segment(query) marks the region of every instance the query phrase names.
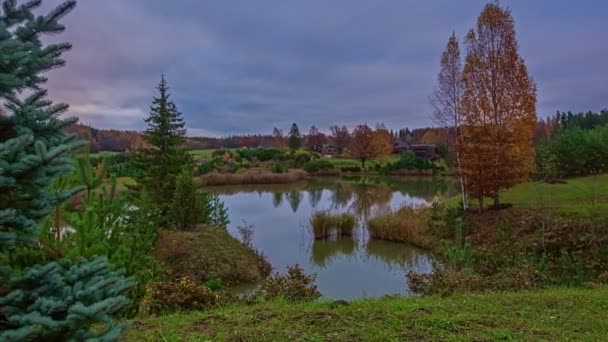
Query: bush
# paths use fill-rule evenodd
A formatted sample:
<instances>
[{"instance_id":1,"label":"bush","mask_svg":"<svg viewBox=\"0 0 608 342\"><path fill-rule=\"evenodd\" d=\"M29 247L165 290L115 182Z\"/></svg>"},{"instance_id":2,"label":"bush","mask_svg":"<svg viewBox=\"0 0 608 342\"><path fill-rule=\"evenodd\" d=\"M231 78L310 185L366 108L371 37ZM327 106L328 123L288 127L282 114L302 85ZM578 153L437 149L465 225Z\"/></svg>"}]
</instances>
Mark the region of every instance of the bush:
<instances>
[{"instance_id":1,"label":"bush","mask_svg":"<svg viewBox=\"0 0 608 342\"><path fill-rule=\"evenodd\" d=\"M215 171L221 166L224 164L224 160L220 158L215 158L211 160L204 162L203 163L199 165L199 173L202 175Z\"/></svg>"},{"instance_id":2,"label":"bush","mask_svg":"<svg viewBox=\"0 0 608 342\"><path fill-rule=\"evenodd\" d=\"M437 165L431 161L424 158L418 157L414 154L410 152L405 154L397 161L391 163L387 163L381 170L385 173L398 173L403 170L416 171L427 171L427 173L431 173L438 169L439 169Z\"/></svg>"},{"instance_id":3,"label":"bush","mask_svg":"<svg viewBox=\"0 0 608 342\"><path fill-rule=\"evenodd\" d=\"M317 173L321 171L331 170L335 169L334 165L330 162L326 160L320 159L322 160L311 160L305 163L304 162L303 169L306 171L310 173Z\"/></svg>"},{"instance_id":4,"label":"bush","mask_svg":"<svg viewBox=\"0 0 608 342\"><path fill-rule=\"evenodd\" d=\"M585 130L578 128L565 129L549 141L538 145L537 146L536 172L539 178L548 176L567 177L585 176L592 174L608 172L608 126L600 126L589 130Z\"/></svg>"},{"instance_id":5,"label":"bush","mask_svg":"<svg viewBox=\"0 0 608 342\"><path fill-rule=\"evenodd\" d=\"M175 281L153 282L148 284L146 288L146 294L142 302L141 312L145 314L155 314L172 312L177 311L202 310L224 304L229 302L230 298L227 293L220 291L215 291L204 285L195 282L187 277Z\"/></svg>"},{"instance_id":6,"label":"bush","mask_svg":"<svg viewBox=\"0 0 608 342\"><path fill-rule=\"evenodd\" d=\"M277 163L276 163L274 164L273 165L271 171L274 173L278 174L286 172L286 169L281 165Z\"/></svg>"},{"instance_id":7,"label":"bush","mask_svg":"<svg viewBox=\"0 0 608 342\"><path fill-rule=\"evenodd\" d=\"M257 148L255 149L241 149L237 151L238 155L243 158L251 161L255 159L262 162L274 160L276 161L282 159L283 153L281 150L268 148Z\"/></svg>"},{"instance_id":8,"label":"bush","mask_svg":"<svg viewBox=\"0 0 608 342\"><path fill-rule=\"evenodd\" d=\"M286 159L290 160L293 167L299 168L303 166L304 164L312 160L316 159L320 159L320 156L316 153L304 150L298 150L293 153L290 152L285 155Z\"/></svg>"},{"instance_id":9,"label":"bush","mask_svg":"<svg viewBox=\"0 0 608 342\"><path fill-rule=\"evenodd\" d=\"M315 275L306 275L301 267L298 264L288 267L288 271L287 275L283 275L278 272L266 279L261 286L259 296L265 299L271 299L282 298L292 302L301 301L307 301L314 300L320 297L321 293L318 291L315 283L316 277Z\"/></svg>"}]
</instances>

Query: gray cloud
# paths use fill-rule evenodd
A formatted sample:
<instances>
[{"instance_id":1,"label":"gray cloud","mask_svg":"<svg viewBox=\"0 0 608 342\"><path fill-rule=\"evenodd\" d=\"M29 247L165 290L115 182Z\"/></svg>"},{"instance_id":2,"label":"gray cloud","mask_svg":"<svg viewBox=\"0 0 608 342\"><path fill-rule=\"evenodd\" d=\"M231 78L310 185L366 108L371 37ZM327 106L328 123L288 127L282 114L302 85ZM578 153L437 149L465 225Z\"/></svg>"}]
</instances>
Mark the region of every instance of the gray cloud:
<instances>
[{"instance_id":1,"label":"gray cloud","mask_svg":"<svg viewBox=\"0 0 608 342\"><path fill-rule=\"evenodd\" d=\"M76 10L64 20L68 31L56 39L71 41L75 47L66 57L69 66L51 73L49 88L53 99L71 104L73 113L86 123L103 128L141 129L160 74L164 72L172 88L173 97L184 116L192 134L218 134L270 132L274 125L286 129L295 121L306 131L313 123L325 130L331 123L346 124L385 122L389 127L418 127L430 124L427 96L431 92L438 68L439 55L453 29L462 37L473 25L485 1L435 1L431 3L391 0L286 1L282 0L249 1L245 0L210 1L111 0L99 1L81 0ZM597 110L608 105L608 87L603 86L608 70L605 19L608 15L608 4L601 0L584 2L586 6L568 1L537 1L514 0L502 2L513 9L521 51L539 87L539 114L547 115L559 110Z\"/></svg>"}]
</instances>

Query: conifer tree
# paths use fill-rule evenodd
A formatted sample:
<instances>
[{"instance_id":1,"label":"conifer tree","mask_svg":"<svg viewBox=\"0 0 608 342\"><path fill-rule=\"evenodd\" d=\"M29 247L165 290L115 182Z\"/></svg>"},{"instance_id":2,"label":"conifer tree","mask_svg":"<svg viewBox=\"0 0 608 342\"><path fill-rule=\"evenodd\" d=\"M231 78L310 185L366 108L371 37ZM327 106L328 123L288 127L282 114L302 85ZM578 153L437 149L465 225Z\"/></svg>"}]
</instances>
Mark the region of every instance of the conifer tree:
<instances>
[{"instance_id":1,"label":"conifer tree","mask_svg":"<svg viewBox=\"0 0 608 342\"><path fill-rule=\"evenodd\" d=\"M149 125L144 133L145 140L152 147L141 151L138 157L141 170L140 175L137 180L138 184L146 188L150 195L159 205L161 210L166 213L171 199L176 188L176 177L186 165L190 163L189 155L183 147L186 135L185 123L174 102L170 99L169 88L163 75L157 88L159 92L158 97L154 97L149 117L144 120Z\"/></svg>"},{"instance_id":2,"label":"conifer tree","mask_svg":"<svg viewBox=\"0 0 608 342\"><path fill-rule=\"evenodd\" d=\"M289 135L289 147L292 152L294 152L299 148L301 147L301 136L300 132L296 123L293 123L290 130Z\"/></svg>"},{"instance_id":3,"label":"conifer tree","mask_svg":"<svg viewBox=\"0 0 608 342\"><path fill-rule=\"evenodd\" d=\"M6 111L0 118L0 265L0 278L0 341L12 341L117 340L122 326L116 325L113 318L122 313L127 303L124 293L133 284L119 273L111 271L107 260L101 257L73 262L65 259L34 266L20 264L18 255L23 250L39 250L39 222L49 214L51 210L78 190L52 191L51 186L55 178L73 171L69 152L83 145L64 131L65 127L74 123L76 119L61 119L57 116L68 109L66 104L55 104L45 98L47 92L41 87L47 79L40 73L65 65L60 55L72 47L67 43L43 45L40 35L61 33L65 28L58 21L75 7L75 1L65 1L45 16L36 16L32 11L41 5L42 0L30 0L19 6L15 0L4 0L0 12L0 99L6 102Z\"/></svg>"}]
</instances>

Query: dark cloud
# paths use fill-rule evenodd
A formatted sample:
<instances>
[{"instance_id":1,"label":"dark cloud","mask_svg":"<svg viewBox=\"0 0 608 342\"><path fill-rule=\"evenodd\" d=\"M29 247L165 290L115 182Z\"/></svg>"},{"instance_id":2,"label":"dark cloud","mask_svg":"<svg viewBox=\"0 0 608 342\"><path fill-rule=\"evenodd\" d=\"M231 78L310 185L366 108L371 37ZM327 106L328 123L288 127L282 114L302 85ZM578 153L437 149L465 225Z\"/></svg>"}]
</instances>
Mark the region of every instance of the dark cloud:
<instances>
[{"instance_id":1,"label":"dark cloud","mask_svg":"<svg viewBox=\"0 0 608 342\"><path fill-rule=\"evenodd\" d=\"M452 29L461 37L473 26L485 1L434 1L429 3L395 0L286 1L282 0L172 1L150 0L81 0L76 11L64 20L68 30L59 38L72 42L75 48L67 55L68 67L52 72L50 85L51 97L71 104L74 113L93 126L140 130L160 74L164 72L171 86L174 99L183 113L192 134L214 134L271 132L273 125L286 129L294 120L305 130L313 124L325 129L332 123L347 124L384 122L391 127L418 127L430 124L427 96L431 92L438 68L439 56ZM597 110L608 105L608 88L604 84L608 70L605 19L608 15L608 3L602 0L577 2L548 0L540 1L515 0L501 2L512 9L516 22L521 51L539 87L539 112L544 116L559 110Z\"/></svg>"}]
</instances>

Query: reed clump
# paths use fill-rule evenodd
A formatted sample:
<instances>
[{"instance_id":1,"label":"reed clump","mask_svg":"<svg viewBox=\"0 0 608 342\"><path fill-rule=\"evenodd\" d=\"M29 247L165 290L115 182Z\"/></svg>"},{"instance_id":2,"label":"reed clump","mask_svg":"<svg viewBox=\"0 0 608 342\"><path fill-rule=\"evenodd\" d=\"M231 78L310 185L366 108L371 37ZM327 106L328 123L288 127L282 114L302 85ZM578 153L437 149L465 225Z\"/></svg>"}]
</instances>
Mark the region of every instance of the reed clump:
<instances>
[{"instance_id":1,"label":"reed clump","mask_svg":"<svg viewBox=\"0 0 608 342\"><path fill-rule=\"evenodd\" d=\"M356 224L356 219L354 215L349 213L344 213L334 214L324 211L320 211L312 214L310 221L310 225L315 239L325 239L333 236L337 237L346 236L352 236L354 228Z\"/></svg>"},{"instance_id":2,"label":"reed clump","mask_svg":"<svg viewBox=\"0 0 608 342\"><path fill-rule=\"evenodd\" d=\"M429 229L430 211L427 206L415 205L407 205L397 210L379 214L369 219L367 223L371 239L376 239L407 243L423 248L430 248L432 240L429 235Z\"/></svg>"},{"instance_id":3,"label":"reed clump","mask_svg":"<svg viewBox=\"0 0 608 342\"><path fill-rule=\"evenodd\" d=\"M306 179L308 175L304 170L291 170L285 173L274 173L266 171L252 171L237 174L231 173L222 173L214 172L201 176L201 180L204 185L212 186L227 185L256 184L285 184L292 183Z\"/></svg>"}]
</instances>

